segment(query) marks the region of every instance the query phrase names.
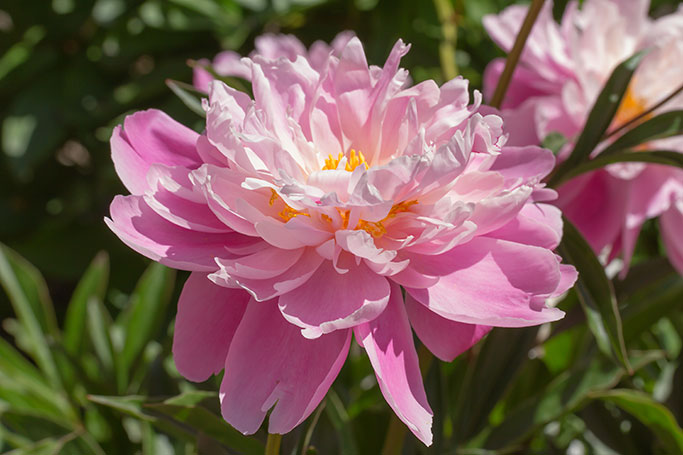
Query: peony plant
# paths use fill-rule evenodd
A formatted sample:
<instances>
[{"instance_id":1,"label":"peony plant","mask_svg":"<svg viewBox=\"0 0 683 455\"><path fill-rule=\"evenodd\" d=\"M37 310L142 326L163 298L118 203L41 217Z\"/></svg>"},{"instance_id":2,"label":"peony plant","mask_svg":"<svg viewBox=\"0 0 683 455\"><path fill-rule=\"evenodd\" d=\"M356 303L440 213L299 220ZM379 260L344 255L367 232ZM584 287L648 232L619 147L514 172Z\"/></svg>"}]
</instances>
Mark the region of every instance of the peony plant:
<instances>
[{"instance_id":1,"label":"peony plant","mask_svg":"<svg viewBox=\"0 0 683 455\"><path fill-rule=\"evenodd\" d=\"M467 81L460 76L440 86L430 80L411 86L409 74L398 66L410 47L398 40L382 68L368 65L360 39L344 34L330 48L320 45L308 52L292 37L265 37L257 42L257 51L248 58L232 61L221 74L241 76L252 83L253 97L218 81L207 81L205 73L195 72L195 84L208 90L205 132L198 134L157 109L134 113L112 132L111 148L114 167L131 195L114 197L106 223L132 249L169 267L192 271L179 299L172 353L179 372L190 381L203 381L224 370L219 396L223 418L242 433L256 433L269 411L268 433L287 433L307 418L321 401L345 362L352 338L363 347L373 367L381 392L400 420L427 446L432 442L432 416L419 369L413 334L437 357L448 362L473 345L493 327L520 327L540 325L563 318L564 312L547 303L573 286L577 272L552 252L562 238L561 210L550 204L557 194L542 182L556 164L552 152L534 145L509 146L501 117L482 106L479 92L470 99Z\"/></svg>"}]
</instances>

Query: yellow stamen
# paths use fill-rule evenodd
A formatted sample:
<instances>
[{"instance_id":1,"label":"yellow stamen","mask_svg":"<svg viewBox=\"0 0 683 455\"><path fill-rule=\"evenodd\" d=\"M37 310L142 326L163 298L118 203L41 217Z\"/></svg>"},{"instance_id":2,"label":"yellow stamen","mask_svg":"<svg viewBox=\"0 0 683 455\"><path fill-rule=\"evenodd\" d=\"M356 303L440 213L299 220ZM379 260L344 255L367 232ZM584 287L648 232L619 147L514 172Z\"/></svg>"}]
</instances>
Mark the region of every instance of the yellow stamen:
<instances>
[{"instance_id":1,"label":"yellow stamen","mask_svg":"<svg viewBox=\"0 0 683 455\"><path fill-rule=\"evenodd\" d=\"M285 221L288 221L293 218L300 215L306 216L310 217L310 214L294 209L288 205L282 200L274 189L271 189L272 194L268 205L273 206L279 199L285 207L277 214Z\"/></svg>"},{"instance_id":2,"label":"yellow stamen","mask_svg":"<svg viewBox=\"0 0 683 455\"><path fill-rule=\"evenodd\" d=\"M411 207L419 202L416 200L411 200L402 202L393 206L392 207L386 217L379 221L375 222L371 222L360 219L354 229L355 230L364 230L370 234L375 238L380 238L387 232L383 223L390 219L395 217L400 213L408 211ZM350 215L350 210L345 210L337 209L342 221L342 229L347 229ZM332 219L324 213L321 217L322 219L331 223Z\"/></svg>"},{"instance_id":3,"label":"yellow stamen","mask_svg":"<svg viewBox=\"0 0 683 455\"><path fill-rule=\"evenodd\" d=\"M344 169L350 172L360 165L364 165L367 170L369 167L364 156L362 152L358 151L357 153L355 149L351 149L347 158L347 161ZM340 162L344 157L344 153L339 153L338 158L333 158L331 153L325 161L325 165L321 170L336 170Z\"/></svg>"}]
</instances>

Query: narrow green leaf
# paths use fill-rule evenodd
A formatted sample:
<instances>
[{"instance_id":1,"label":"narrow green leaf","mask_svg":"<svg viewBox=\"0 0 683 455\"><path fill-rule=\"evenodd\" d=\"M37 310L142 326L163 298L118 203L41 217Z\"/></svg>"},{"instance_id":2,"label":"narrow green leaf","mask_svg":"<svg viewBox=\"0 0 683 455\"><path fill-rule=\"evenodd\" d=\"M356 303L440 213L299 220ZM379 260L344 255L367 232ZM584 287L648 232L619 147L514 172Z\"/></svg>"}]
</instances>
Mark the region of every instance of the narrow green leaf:
<instances>
[{"instance_id":1,"label":"narrow green leaf","mask_svg":"<svg viewBox=\"0 0 683 455\"><path fill-rule=\"evenodd\" d=\"M475 435L482 429L488 420L489 415L523 364L538 332L538 327L508 329L504 328L496 328L489 333L484 341L473 365L468 365L469 371L464 383L461 387L456 410L453 420L455 440L466 440ZM472 388L476 388L477 393L471 393Z\"/></svg>"},{"instance_id":2,"label":"narrow green leaf","mask_svg":"<svg viewBox=\"0 0 683 455\"><path fill-rule=\"evenodd\" d=\"M118 411L124 414L140 420L150 422L156 419L154 417L146 415L142 410L142 405L148 397L137 395L119 396L88 395L87 398L92 402Z\"/></svg>"},{"instance_id":3,"label":"narrow green leaf","mask_svg":"<svg viewBox=\"0 0 683 455\"><path fill-rule=\"evenodd\" d=\"M127 384L130 370L135 362L141 355L146 345L152 340L165 318L165 311L168 304L174 287L175 271L157 263L152 263L143 274L131 296L130 306L117 318L116 325L124 330L124 343L121 352L116 358L117 362L117 382L121 388Z\"/></svg>"},{"instance_id":4,"label":"narrow green leaf","mask_svg":"<svg viewBox=\"0 0 683 455\"><path fill-rule=\"evenodd\" d=\"M579 175L619 162L633 162L654 163L683 168L683 154L679 152L665 150L643 151L629 151L617 152L608 155L600 154L594 159L579 164L558 178L553 178L551 185L556 187L566 181Z\"/></svg>"},{"instance_id":5,"label":"narrow green leaf","mask_svg":"<svg viewBox=\"0 0 683 455\"><path fill-rule=\"evenodd\" d=\"M206 113L202 107L201 96L206 97L206 95L199 91L191 85L178 81L167 79L166 84L177 97L192 111L202 117L206 117Z\"/></svg>"},{"instance_id":6,"label":"narrow green leaf","mask_svg":"<svg viewBox=\"0 0 683 455\"><path fill-rule=\"evenodd\" d=\"M602 361L598 356L587 356L583 362L575 364L572 369L560 374L544 389L507 414L502 424L492 429L486 439L485 447L489 449L496 449L509 446L523 440L548 423L556 420L566 413L574 411L580 408L587 402L590 394L610 389L620 381L625 372L614 364ZM629 361L636 370L664 356L663 352L655 351L631 356Z\"/></svg>"},{"instance_id":7,"label":"narrow green leaf","mask_svg":"<svg viewBox=\"0 0 683 455\"><path fill-rule=\"evenodd\" d=\"M613 71L596 100L586 121L583 129L569 157L558 168L550 180L550 185L554 186L563 175L579 164L589 159L590 154L598 144L612 121L617 111L634 73L645 54L646 50L637 53L620 64Z\"/></svg>"},{"instance_id":8,"label":"narrow green leaf","mask_svg":"<svg viewBox=\"0 0 683 455\"><path fill-rule=\"evenodd\" d=\"M606 276L603 267L589 245L577 229L568 220L564 218L564 232L562 241L557 250L567 262L574 265L579 273L576 288L579 299L586 315L588 325L595 338L599 349L608 356L616 358L626 369L630 371L622 329L622 323L611 283Z\"/></svg>"},{"instance_id":9,"label":"narrow green leaf","mask_svg":"<svg viewBox=\"0 0 683 455\"><path fill-rule=\"evenodd\" d=\"M89 335L96 354L104 370L105 377L110 377L114 371L115 355L111 339L108 331L112 324L112 320L108 312L101 301L96 298L92 298L87 301L87 326Z\"/></svg>"},{"instance_id":10,"label":"narrow green leaf","mask_svg":"<svg viewBox=\"0 0 683 455\"><path fill-rule=\"evenodd\" d=\"M625 411L637 418L655 434L661 442L668 453L683 453L683 431L677 422L670 410L647 395L639 391L626 389L618 389L590 394L592 398L598 398L604 401L610 402L615 404Z\"/></svg>"},{"instance_id":11,"label":"narrow green leaf","mask_svg":"<svg viewBox=\"0 0 683 455\"><path fill-rule=\"evenodd\" d=\"M628 342L635 339L665 315L673 314L683 308L683 278L674 272L663 280L650 286L646 286L624 299L623 322L624 339Z\"/></svg>"},{"instance_id":12,"label":"narrow green leaf","mask_svg":"<svg viewBox=\"0 0 683 455\"><path fill-rule=\"evenodd\" d=\"M336 430L339 450L340 455L352 455L360 453L354 436L351 420L346 410L342 401L333 388L330 388L326 396L327 404L325 407L325 413Z\"/></svg>"},{"instance_id":13,"label":"narrow green leaf","mask_svg":"<svg viewBox=\"0 0 683 455\"><path fill-rule=\"evenodd\" d=\"M0 337L0 388L0 399L15 405L19 408L26 404L26 410L35 412L46 418L63 422L73 422L77 420L75 412L69 403L60 392L54 390L45 380L42 374L6 341Z\"/></svg>"},{"instance_id":14,"label":"narrow green leaf","mask_svg":"<svg viewBox=\"0 0 683 455\"><path fill-rule=\"evenodd\" d=\"M629 149L650 141L683 134L683 110L675 110L658 115L634 127L621 136L605 149L601 153L601 155L609 155L624 150Z\"/></svg>"},{"instance_id":15,"label":"narrow green leaf","mask_svg":"<svg viewBox=\"0 0 683 455\"><path fill-rule=\"evenodd\" d=\"M38 271L15 252L0 243L0 282L8 295L18 319L26 332L31 348L31 354L41 369L53 385L61 388L61 381L55 361L52 355L49 342L45 334L50 334L55 340L59 336L55 316L45 283Z\"/></svg>"},{"instance_id":16,"label":"narrow green leaf","mask_svg":"<svg viewBox=\"0 0 683 455\"><path fill-rule=\"evenodd\" d=\"M166 416L210 437L221 443L227 447L238 451L246 455L250 454L259 455L263 453L265 446L255 439L247 437L236 430L224 421L222 417L197 404L193 405L183 405L171 404L166 402L155 404L146 404L143 409Z\"/></svg>"},{"instance_id":17,"label":"narrow green leaf","mask_svg":"<svg viewBox=\"0 0 683 455\"><path fill-rule=\"evenodd\" d=\"M87 316L87 303L92 297L104 302L109 275L109 259L107 253L103 251L97 254L84 274L78 284L72 296L66 312L63 337L63 342L65 350L72 356L78 356L83 352L83 348L85 344L85 332Z\"/></svg>"}]
</instances>

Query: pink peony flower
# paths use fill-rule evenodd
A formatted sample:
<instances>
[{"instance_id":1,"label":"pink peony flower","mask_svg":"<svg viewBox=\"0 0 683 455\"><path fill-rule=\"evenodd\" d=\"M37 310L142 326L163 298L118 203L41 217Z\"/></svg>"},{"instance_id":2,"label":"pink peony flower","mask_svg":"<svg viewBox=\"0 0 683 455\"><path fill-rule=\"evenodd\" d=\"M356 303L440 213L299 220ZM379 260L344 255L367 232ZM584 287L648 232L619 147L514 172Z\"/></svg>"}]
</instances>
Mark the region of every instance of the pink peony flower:
<instances>
[{"instance_id":1,"label":"pink peony flower","mask_svg":"<svg viewBox=\"0 0 683 455\"><path fill-rule=\"evenodd\" d=\"M608 77L618 64L640 50L650 48L648 54L636 72L612 125L616 128L653 106L683 84L683 7L674 13L653 21L647 16L649 0L586 0L580 10L576 1L568 5L560 25L552 19L552 3L546 5L532 31L503 105L503 115L511 135L510 143L517 145L538 143L550 132L557 131L572 139L580 133L591 108ZM582 232L597 253L606 251L611 259L620 253L624 260L623 276L627 270L643 222L661 215L660 227L671 261L683 275L683 244L680 237L683 201L683 171L674 167L640 163L621 163L574 178L560 187L557 205ZM526 6L511 6L498 15L486 16L484 23L491 37L505 50L510 49L526 13ZM490 63L485 74L485 93L493 93L505 61L501 59ZM650 142L642 148L674 150L683 153L683 136ZM654 114L683 108L683 93L657 110Z\"/></svg>"},{"instance_id":2,"label":"pink peony flower","mask_svg":"<svg viewBox=\"0 0 683 455\"><path fill-rule=\"evenodd\" d=\"M312 68L319 70L324 66L330 53L334 53L337 57L354 34L348 30L338 34L329 45L322 41L315 41L308 51L302 42L293 35L285 35L265 34L256 38L254 44L256 49L250 54L252 58L256 56L272 60L284 58L294 61L300 56L307 58ZM206 59L198 60L199 65L193 69L193 83L195 87L204 92L208 92L210 83L214 79L213 75L201 66L211 65L213 70L217 75L242 78L251 81L251 71L248 64L242 61L242 56L236 52L228 50L217 54L212 62Z\"/></svg>"},{"instance_id":3,"label":"pink peony flower","mask_svg":"<svg viewBox=\"0 0 683 455\"><path fill-rule=\"evenodd\" d=\"M495 326L521 328L561 319L563 311L546 306L546 299L561 294L573 284L577 274L551 251L560 241L562 226L559 209L542 202L556 195L539 182L555 165L551 152L534 146L505 148L500 117L478 113L480 94L470 106L467 81L459 77L439 87L432 80L407 88L408 73L398 63L409 47L398 41L383 68L369 67L360 40L352 37L337 56L330 54L317 71L306 57L272 60L258 55L244 61L253 85L254 99L217 81L210 83L205 134L199 135L156 110L135 113L116 129L111 140L114 167L132 195L115 197L107 224L130 247L152 259L175 268L192 271L179 300L173 348L177 369L188 379L200 382L225 369L220 391L222 414L229 423L246 434L257 431L270 407L269 433L286 433L304 420L319 404L344 363L353 334L368 355L387 403L423 443L430 444L432 415L422 383L412 332L439 358L450 362Z\"/></svg>"}]
</instances>

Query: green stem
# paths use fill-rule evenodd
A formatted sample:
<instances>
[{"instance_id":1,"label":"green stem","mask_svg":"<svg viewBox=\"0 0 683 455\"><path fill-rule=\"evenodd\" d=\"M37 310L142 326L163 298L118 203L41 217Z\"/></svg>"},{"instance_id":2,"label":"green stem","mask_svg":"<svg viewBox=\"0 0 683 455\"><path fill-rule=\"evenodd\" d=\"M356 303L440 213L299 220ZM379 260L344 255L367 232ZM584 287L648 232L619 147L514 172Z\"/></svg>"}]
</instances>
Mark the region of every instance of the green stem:
<instances>
[{"instance_id":1,"label":"green stem","mask_svg":"<svg viewBox=\"0 0 683 455\"><path fill-rule=\"evenodd\" d=\"M273 434L269 433L267 440L264 455L279 455L280 451L280 447L282 436L281 434Z\"/></svg>"},{"instance_id":2,"label":"green stem","mask_svg":"<svg viewBox=\"0 0 683 455\"><path fill-rule=\"evenodd\" d=\"M517 36L513 46L508 56L504 69L502 73L490 104L493 107L500 108L512 78L516 66L520 58L528 37L539 14L543 6L545 0L533 0L530 6L521 28Z\"/></svg>"},{"instance_id":3,"label":"green stem","mask_svg":"<svg viewBox=\"0 0 683 455\"><path fill-rule=\"evenodd\" d=\"M399 455L402 451L405 438L407 432L407 428L403 422L392 411L387 432L381 453L383 455ZM433 354L423 345L419 345L418 356L420 368L423 378L427 373L434 358Z\"/></svg>"},{"instance_id":4,"label":"green stem","mask_svg":"<svg viewBox=\"0 0 683 455\"><path fill-rule=\"evenodd\" d=\"M456 17L454 9L450 0L434 0L434 3L438 18L441 25L442 39L439 46L439 53L442 70L445 80L450 80L454 78L458 75L458 70L455 55L457 40L457 34Z\"/></svg>"}]
</instances>

